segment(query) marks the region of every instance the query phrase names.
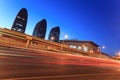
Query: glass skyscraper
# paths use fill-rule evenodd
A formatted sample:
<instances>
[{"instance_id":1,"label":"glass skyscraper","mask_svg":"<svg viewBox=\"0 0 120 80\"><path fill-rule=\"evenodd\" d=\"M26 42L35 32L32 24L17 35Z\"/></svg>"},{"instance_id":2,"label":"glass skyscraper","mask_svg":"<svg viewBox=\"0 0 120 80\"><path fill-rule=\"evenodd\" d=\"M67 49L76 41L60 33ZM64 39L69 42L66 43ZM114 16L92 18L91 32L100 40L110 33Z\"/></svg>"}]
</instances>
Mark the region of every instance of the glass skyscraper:
<instances>
[{"instance_id":1,"label":"glass skyscraper","mask_svg":"<svg viewBox=\"0 0 120 80\"><path fill-rule=\"evenodd\" d=\"M36 26L35 27L32 35L37 37L42 38L44 39L46 34L47 21L44 19L40 21L36 24Z\"/></svg>"},{"instance_id":2,"label":"glass skyscraper","mask_svg":"<svg viewBox=\"0 0 120 80\"><path fill-rule=\"evenodd\" d=\"M22 8L17 15L12 26L11 30L13 30L23 33L25 32L27 22L28 14L26 9L24 8Z\"/></svg>"},{"instance_id":3,"label":"glass skyscraper","mask_svg":"<svg viewBox=\"0 0 120 80\"><path fill-rule=\"evenodd\" d=\"M59 42L60 30L59 26L52 28L49 34L48 40L51 41L55 42Z\"/></svg>"}]
</instances>

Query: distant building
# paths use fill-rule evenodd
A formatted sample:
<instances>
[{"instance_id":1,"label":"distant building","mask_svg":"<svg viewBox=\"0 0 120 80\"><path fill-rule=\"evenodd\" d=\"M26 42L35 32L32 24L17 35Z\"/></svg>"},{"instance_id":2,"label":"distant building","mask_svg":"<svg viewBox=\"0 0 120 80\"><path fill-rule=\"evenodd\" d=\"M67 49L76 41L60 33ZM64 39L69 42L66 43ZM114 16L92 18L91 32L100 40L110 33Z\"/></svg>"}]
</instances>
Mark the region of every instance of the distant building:
<instances>
[{"instance_id":1,"label":"distant building","mask_svg":"<svg viewBox=\"0 0 120 80\"><path fill-rule=\"evenodd\" d=\"M41 21L37 23L35 27L32 35L37 37L42 38L44 39L45 37L46 31L47 23L45 19L41 20Z\"/></svg>"},{"instance_id":2,"label":"distant building","mask_svg":"<svg viewBox=\"0 0 120 80\"><path fill-rule=\"evenodd\" d=\"M17 15L12 26L11 30L13 30L23 33L25 32L27 21L28 14L26 9L24 8L22 8Z\"/></svg>"},{"instance_id":3,"label":"distant building","mask_svg":"<svg viewBox=\"0 0 120 80\"><path fill-rule=\"evenodd\" d=\"M101 53L98 45L91 41L86 41L72 40L62 40L61 43L64 44L68 45L69 47L74 48L80 50L89 54L96 54L94 55L99 54Z\"/></svg>"},{"instance_id":4,"label":"distant building","mask_svg":"<svg viewBox=\"0 0 120 80\"><path fill-rule=\"evenodd\" d=\"M49 34L48 40L51 41L55 42L59 42L60 30L59 26L52 28Z\"/></svg>"}]
</instances>

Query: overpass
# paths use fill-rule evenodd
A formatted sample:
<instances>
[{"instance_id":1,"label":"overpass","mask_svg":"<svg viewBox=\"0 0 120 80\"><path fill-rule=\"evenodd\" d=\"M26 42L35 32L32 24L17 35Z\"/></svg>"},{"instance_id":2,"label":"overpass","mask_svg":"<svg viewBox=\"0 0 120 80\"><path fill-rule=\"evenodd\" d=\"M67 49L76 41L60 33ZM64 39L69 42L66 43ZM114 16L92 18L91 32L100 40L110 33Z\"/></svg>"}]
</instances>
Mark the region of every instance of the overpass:
<instances>
[{"instance_id":1,"label":"overpass","mask_svg":"<svg viewBox=\"0 0 120 80\"><path fill-rule=\"evenodd\" d=\"M41 38L36 37L26 34L15 31L5 28L0 28L0 45L2 46L15 47L28 48L40 50L48 50L53 51L62 52L66 54L82 55L87 56L95 57L106 58L110 58L110 57L105 55L101 53L100 54L92 55L81 50L76 49L72 48L67 45L60 43L53 42L46 40L45 40Z\"/></svg>"},{"instance_id":2,"label":"overpass","mask_svg":"<svg viewBox=\"0 0 120 80\"><path fill-rule=\"evenodd\" d=\"M71 54L75 53L73 54L84 55L89 55L84 52L76 49L71 48L68 46L64 44L53 42L46 40L36 37L22 33L15 31L4 28L0 28L0 45L4 46L15 47L29 48L36 49L50 50L63 52Z\"/></svg>"}]
</instances>

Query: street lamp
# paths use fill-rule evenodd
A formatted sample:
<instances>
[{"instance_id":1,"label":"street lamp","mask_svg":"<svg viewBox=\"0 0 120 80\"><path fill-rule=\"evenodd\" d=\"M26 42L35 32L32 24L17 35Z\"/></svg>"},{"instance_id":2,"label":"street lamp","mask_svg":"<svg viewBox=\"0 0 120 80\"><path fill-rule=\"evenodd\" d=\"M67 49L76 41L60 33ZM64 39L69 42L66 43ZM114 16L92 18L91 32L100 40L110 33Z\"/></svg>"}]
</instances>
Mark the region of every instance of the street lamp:
<instances>
[{"instance_id":1,"label":"street lamp","mask_svg":"<svg viewBox=\"0 0 120 80\"><path fill-rule=\"evenodd\" d=\"M118 56L120 56L120 51L116 52L118 53L114 53Z\"/></svg>"},{"instance_id":2,"label":"street lamp","mask_svg":"<svg viewBox=\"0 0 120 80\"><path fill-rule=\"evenodd\" d=\"M68 39L68 35L67 34L63 36L65 37L63 38Z\"/></svg>"},{"instance_id":3,"label":"street lamp","mask_svg":"<svg viewBox=\"0 0 120 80\"><path fill-rule=\"evenodd\" d=\"M120 56L120 52L118 52L118 56Z\"/></svg>"},{"instance_id":4,"label":"street lamp","mask_svg":"<svg viewBox=\"0 0 120 80\"><path fill-rule=\"evenodd\" d=\"M62 32L63 36L64 39L68 39L68 35L66 33Z\"/></svg>"},{"instance_id":5,"label":"street lamp","mask_svg":"<svg viewBox=\"0 0 120 80\"><path fill-rule=\"evenodd\" d=\"M99 48L98 46L98 51L103 50L107 47L104 46L100 46Z\"/></svg>"},{"instance_id":6,"label":"street lamp","mask_svg":"<svg viewBox=\"0 0 120 80\"><path fill-rule=\"evenodd\" d=\"M102 45L102 49L105 49L107 47L103 46Z\"/></svg>"},{"instance_id":7,"label":"street lamp","mask_svg":"<svg viewBox=\"0 0 120 80\"><path fill-rule=\"evenodd\" d=\"M54 37L51 37L51 41L55 40L54 39Z\"/></svg>"}]
</instances>

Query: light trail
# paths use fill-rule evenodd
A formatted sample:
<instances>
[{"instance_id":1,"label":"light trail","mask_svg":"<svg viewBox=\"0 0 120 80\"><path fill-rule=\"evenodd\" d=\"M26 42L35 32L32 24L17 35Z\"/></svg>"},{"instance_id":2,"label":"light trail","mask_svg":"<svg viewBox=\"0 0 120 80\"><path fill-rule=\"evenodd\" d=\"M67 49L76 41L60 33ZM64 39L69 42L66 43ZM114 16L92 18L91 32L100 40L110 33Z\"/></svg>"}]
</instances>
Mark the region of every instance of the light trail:
<instances>
[{"instance_id":1,"label":"light trail","mask_svg":"<svg viewBox=\"0 0 120 80\"><path fill-rule=\"evenodd\" d=\"M120 73L99 73L95 74L81 74L71 75L67 75L53 76L49 76L35 77L30 77L18 78L14 78L2 79L3 80L25 80L38 79L45 79L58 78L62 78L75 77L83 77L88 76L86 77L91 76L99 76L112 75L120 75Z\"/></svg>"},{"instance_id":2,"label":"light trail","mask_svg":"<svg viewBox=\"0 0 120 80\"><path fill-rule=\"evenodd\" d=\"M99 65L106 64L115 64L115 63L120 65L120 62L118 61L108 59L96 58L84 56L80 56L69 54L62 54L55 52L57 53L50 53L52 54L48 53L45 53L44 56L41 52L39 55L40 56L36 55L26 54L21 53L23 54L15 54L7 53L10 51L2 51L4 52L8 52L6 53L0 53L1 56L6 56L21 57L30 58L34 58L34 60L41 61L43 61L45 63L60 64L67 64L82 65L97 65L97 63L100 63L98 65L101 66ZM51 55L57 58L55 60L55 58L48 58L50 57L51 57ZM47 54L48 59L45 59ZM76 60L74 61L71 59L75 59ZM76 59L74 58L78 58L80 59ZM67 59L68 59L70 60L65 60ZM42 58L40 57L43 56ZM42 52L44 51L40 51ZM81 61L82 59L82 63ZM65 56L65 59L64 58Z\"/></svg>"}]
</instances>

